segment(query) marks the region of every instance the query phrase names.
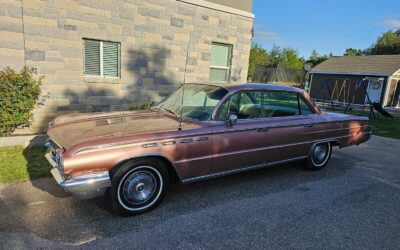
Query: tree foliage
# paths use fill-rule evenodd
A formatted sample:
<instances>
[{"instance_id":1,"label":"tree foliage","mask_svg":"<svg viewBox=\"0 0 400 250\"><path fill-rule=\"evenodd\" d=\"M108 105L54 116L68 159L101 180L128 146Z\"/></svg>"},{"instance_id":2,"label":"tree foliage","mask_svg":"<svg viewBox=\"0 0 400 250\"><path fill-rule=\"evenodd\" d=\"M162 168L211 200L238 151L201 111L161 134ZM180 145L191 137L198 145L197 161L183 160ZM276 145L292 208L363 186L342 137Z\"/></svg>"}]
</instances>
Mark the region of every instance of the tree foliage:
<instances>
[{"instance_id":1,"label":"tree foliage","mask_svg":"<svg viewBox=\"0 0 400 250\"><path fill-rule=\"evenodd\" d=\"M396 30L398 31L390 31L386 32L380 37L377 40L368 50L367 48L367 54L374 55L379 55L396 54L400 54L400 29Z\"/></svg>"},{"instance_id":2,"label":"tree foliage","mask_svg":"<svg viewBox=\"0 0 400 250\"><path fill-rule=\"evenodd\" d=\"M283 48L280 55L280 61L279 63L284 67L291 69L304 69L305 60L303 57L299 56L298 51L292 48Z\"/></svg>"},{"instance_id":3,"label":"tree foliage","mask_svg":"<svg viewBox=\"0 0 400 250\"><path fill-rule=\"evenodd\" d=\"M329 54L331 55L322 55L318 54L316 50L313 50L312 53L309 58L306 62L308 64L312 67L310 68L314 67L319 64L326 60L331 56L333 55Z\"/></svg>"},{"instance_id":4,"label":"tree foliage","mask_svg":"<svg viewBox=\"0 0 400 250\"><path fill-rule=\"evenodd\" d=\"M256 43L252 43L250 53L249 64L248 75L248 79L253 79L253 77L256 65L268 65L270 62L270 56L267 50L263 48L262 47L262 46Z\"/></svg>"},{"instance_id":5,"label":"tree foliage","mask_svg":"<svg viewBox=\"0 0 400 250\"><path fill-rule=\"evenodd\" d=\"M279 46L273 46L270 51L266 50L259 44L253 43L251 48L250 55L249 68L248 79L253 79L255 67L257 65L264 65L274 67L278 67L276 66L284 67L292 69L303 69L305 61L303 57L301 57L295 49L289 47L281 49Z\"/></svg>"},{"instance_id":6,"label":"tree foliage","mask_svg":"<svg viewBox=\"0 0 400 250\"><path fill-rule=\"evenodd\" d=\"M346 56L350 56L373 55L381 55L400 54L400 29L396 30L398 31L388 31L382 34L382 36L378 37L377 41L368 48L364 50L357 49L351 48L346 49L345 53L342 55Z\"/></svg>"},{"instance_id":7,"label":"tree foliage","mask_svg":"<svg viewBox=\"0 0 400 250\"><path fill-rule=\"evenodd\" d=\"M18 127L26 126L31 124L33 115L32 111L36 104L41 94L40 85L43 77L34 77L38 74L35 68L25 67L19 72L18 72L10 68L6 68L0 71L0 136L8 135L14 131Z\"/></svg>"},{"instance_id":8,"label":"tree foliage","mask_svg":"<svg viewBox=\"0 0 400 250\"><path fill-rule=\"evenodd\" d=\"M347 48L349 49L346 49L344 54L342 55L347 56L360 56L365 54L365 52L363 50L351 48Z\"/></svg>"}]
</instances>

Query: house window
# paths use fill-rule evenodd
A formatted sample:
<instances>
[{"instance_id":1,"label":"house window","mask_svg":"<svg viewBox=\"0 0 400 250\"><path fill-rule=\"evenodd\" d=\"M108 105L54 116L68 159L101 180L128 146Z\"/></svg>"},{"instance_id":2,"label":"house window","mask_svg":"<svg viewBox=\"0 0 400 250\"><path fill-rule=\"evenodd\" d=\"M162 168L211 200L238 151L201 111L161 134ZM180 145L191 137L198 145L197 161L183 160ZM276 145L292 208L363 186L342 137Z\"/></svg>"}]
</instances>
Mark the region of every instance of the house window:
<instances>
[{"instance_id":1,"label":"house window","mask_svg":"<svg viewBox=\"0 0 400 250\"><path fill-rule=\"evenodd\" d=\"M230 45L223 44L217 43L213 43L212 46L211 56L210 75L210 81L213 82L228 82L229 80L230 74L231 60L232 50L232 46Z\"/></svg>"},{"instance_id":2,"label":"house window","mask_svg":"<svg viewBox=\"0 0 400 250\"><path fill-rule=\"evenodd\" d=\"M92 40L84 39L84 75L87 76L113 77L120 77L120 43L104 41Z\"/></svg>"}]
</instances>

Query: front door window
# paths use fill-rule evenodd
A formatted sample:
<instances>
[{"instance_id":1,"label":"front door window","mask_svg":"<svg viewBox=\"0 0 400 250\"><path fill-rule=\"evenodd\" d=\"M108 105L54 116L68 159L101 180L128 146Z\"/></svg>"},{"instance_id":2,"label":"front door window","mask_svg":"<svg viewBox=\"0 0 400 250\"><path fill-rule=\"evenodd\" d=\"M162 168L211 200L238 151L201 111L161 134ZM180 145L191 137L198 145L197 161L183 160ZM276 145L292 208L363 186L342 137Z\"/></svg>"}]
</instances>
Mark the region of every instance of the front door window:
<instances>
[{"instance_id":1,"label":"front door window","mask_svg":"<svg viewBox=\"0 0 400 250\"><path fill-rule=\"evenodd\" d=\"M262 117L262 107L261 103L262 99L262 92L254 91L243 91L232 95L229 100L225 102L218 115L217 119L221 121L225 121L230 113L236 114L240 120L245 119L256 119Z\"/></svg>"}]
</instances>

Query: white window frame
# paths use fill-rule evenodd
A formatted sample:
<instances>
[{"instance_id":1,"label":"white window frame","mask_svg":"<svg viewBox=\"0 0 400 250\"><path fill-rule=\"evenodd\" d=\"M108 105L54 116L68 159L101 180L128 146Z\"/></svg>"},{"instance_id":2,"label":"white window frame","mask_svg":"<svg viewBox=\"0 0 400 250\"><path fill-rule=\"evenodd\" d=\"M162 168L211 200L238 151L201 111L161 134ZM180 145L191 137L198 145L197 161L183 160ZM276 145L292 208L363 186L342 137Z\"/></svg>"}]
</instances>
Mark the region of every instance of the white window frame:
<instances>
[{"instance_id":1,"label":"white window frame","mask_svg":"<svg viewBox=\"0 0 400 250\"><path fill-rule=\"evenodd\" d=\"M215 66L210 64L209 70L210 68L210 73L211 73L211 69L223 69L227 70L227 80L225 81L212 81L215 83L225 83L230 82L231 74L232 59L233 49L233 45L229 44L222 43L216 42L212 42L212 46L213 45L215 44L229 47L229 53L228 62L228 66L224 67L225 66ZM211 80L211 75L210 76L210 82Z\"/></svg>"},{"instance_id":2,"label":"white window frame","mask_svg":"<svg viewBox=\"0 0 400 250\"><path fill-rule=\"evenodd\" d=\"M84 71L84 77L97 77L115 79L120 79L121 77L121 43L112 41L107 41L92 39L84 38L83 41L83 51L84 55L83 56L84 62L83 67L85 67L85 40L96 41L100 43L100 75L96 75L86 74ZM118 75L117 77L113 76L104 76L103 71L103 42L109 42L118 44L119 53L118 62Z\"/></svg>"}]
</instances>

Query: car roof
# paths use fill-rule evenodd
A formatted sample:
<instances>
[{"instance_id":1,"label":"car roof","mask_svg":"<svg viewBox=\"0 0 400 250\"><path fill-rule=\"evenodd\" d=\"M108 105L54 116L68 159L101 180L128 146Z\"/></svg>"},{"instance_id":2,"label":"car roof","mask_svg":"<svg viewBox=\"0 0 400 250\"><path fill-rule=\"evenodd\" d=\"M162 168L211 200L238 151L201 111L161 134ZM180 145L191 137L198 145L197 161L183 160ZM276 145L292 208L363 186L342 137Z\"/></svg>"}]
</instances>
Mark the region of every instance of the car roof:
<instances>
[{"instance_id":1,"label":"car roof","mask_svg":"<svg viewBox=\"0 0 400 250\"><path fill-rule=\"evenodd\" d=\"M267 90L284 91L288 91L300 93L304 91L303 90L298 88L268 83L185 83L188 84L197 84L221 87L229 91L230 92L234 92L240 90Z\"/></svg>"}]
</instances>

